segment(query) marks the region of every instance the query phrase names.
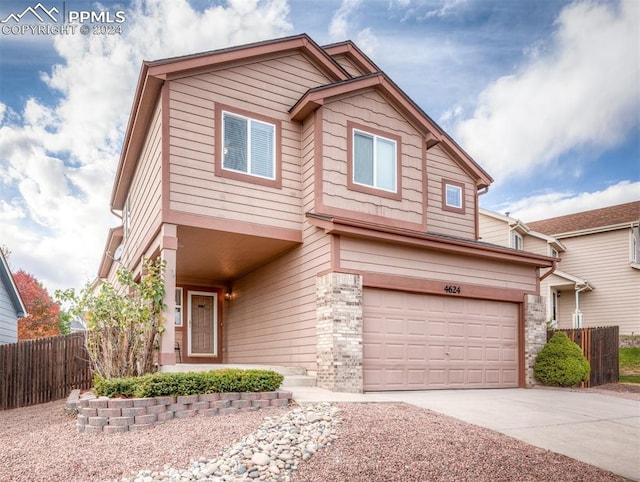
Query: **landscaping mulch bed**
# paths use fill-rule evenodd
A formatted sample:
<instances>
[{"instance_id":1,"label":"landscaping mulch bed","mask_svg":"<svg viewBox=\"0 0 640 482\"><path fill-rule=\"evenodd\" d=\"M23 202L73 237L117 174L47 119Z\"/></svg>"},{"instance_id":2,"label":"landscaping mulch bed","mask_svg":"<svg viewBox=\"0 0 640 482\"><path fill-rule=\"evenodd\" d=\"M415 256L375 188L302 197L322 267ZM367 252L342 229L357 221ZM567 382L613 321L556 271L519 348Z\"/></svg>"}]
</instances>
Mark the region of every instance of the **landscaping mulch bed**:
<instances>
[{"instance_id":1,"label":"landscaping mulch bed","mask_svg":"<svg viewBox=\"0 0 640 482\"><path fill-rule=\"evenodd\" d=\"M371 403L367 404L339 404L341 421L336 441L300 464L300 470L293 475L293 482L358 481L532 481L537 480L572 481L622 481L626 479L568 457L538 448L502 434L423 409L404 404ZM161 470L166 463L176 467L187 467L191 461L202 457L215 458L222 450L258 428L266 416L278 416L290 409L280 408L220 417L199 417L170 421L147 431L91 435L79 433L75 426L75 418L64 414L64 400L36 406L0 412L2 439L0 446L0 481L89 481L113 479L131 475L142 469Z\"/></svg>"}]
</instances>

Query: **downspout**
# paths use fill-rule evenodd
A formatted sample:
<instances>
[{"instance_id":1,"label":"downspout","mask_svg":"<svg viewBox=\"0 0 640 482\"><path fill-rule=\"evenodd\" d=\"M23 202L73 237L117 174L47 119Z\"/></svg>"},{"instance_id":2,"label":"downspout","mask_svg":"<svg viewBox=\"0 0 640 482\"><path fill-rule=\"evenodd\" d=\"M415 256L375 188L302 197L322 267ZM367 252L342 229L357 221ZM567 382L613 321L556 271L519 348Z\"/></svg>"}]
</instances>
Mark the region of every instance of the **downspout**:
<instances>
[{"instance_id":1,"label":"downspout","mask_svg":"<svg viewBox=\"0 0 640 482\"><path fill-rule=\"evenodd\" d=\"M480 189L476 188L476 195L475 218L475 236L476 240L480 240L479 225L479 196L487 193L489 189L488 185L481 188Z\"/></svg>"},{"instance_id":2,"label":"downspout","mask_svg":"<svg viewBox=\"0 0 640 482\"><path fill-rule=\"evenodd\" d=\"M542 275L540 276L539 281L542 281L555 272L557 268L557 262L553 260L553 264L551 268L546 272Z\"/></svg>"}]
</instances>

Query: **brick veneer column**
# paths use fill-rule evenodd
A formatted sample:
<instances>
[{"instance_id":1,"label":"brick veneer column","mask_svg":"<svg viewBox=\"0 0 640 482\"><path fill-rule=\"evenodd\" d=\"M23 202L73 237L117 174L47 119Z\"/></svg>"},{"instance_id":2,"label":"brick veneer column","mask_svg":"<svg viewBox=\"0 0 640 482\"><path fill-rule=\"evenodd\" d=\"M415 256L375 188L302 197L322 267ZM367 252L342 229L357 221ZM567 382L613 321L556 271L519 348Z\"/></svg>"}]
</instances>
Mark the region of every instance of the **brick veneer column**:
<instances>
[{"instance_id":1,"label":"brick veneer column","mask_svg":"<svg viewBox=\"0 0 640 482\"><path fill-rule=\"evenodd\" d=\"M525 329L525 335L524 339L525 343L525 382L527 387L531 387L537 384L534 374L534 367L537 355L546 343L546 333L547 329L546 322L546 310L544 297L532 295L525 295L524 305Z\"/></svg>"},{"instance_id":2,"label":"brick veneer column","mask_svg":"<svg viewBox=\"0 0 640 482\"><path fill-rule=\"evenodd\" d=\"M317 302L316 306L317 322L317 386L335 391L359 393L363 391L363 382L362 363L363 359L362 344L363 321L362 312L363 289L361 276L352 274L334 272L318 277L316 285Z\"/></svg>"}]
</instances>

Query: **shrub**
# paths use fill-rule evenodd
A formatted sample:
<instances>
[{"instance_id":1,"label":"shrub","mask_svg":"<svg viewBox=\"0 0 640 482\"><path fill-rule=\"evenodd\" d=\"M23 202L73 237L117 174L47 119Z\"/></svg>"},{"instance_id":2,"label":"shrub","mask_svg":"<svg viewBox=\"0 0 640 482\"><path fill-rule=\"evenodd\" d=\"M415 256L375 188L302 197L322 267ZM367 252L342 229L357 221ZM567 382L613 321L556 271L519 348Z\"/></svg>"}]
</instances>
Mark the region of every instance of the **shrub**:
<instances>
[{"instance_id":1,"label":"shrub","mask_svg":"<svg viewBox=\"0 0 640 482\"><path fill-rule=\"evenodd\" d=\"M105 379L98 376L94 377L94 392L98 395L113 397L117 396L132 397L178 396L210 393L275 391L281 384L284 377L276 372L265 370L222 369L205 372L171 373L157 373L136 377Z\"/></svg>"},{"instance_id":2,"label":"shrub","mask_svg":"<svg viewBox=\"0 0 640 482\"><path fill-rule=\"evenodd\" d=\"M580 382L589 380L590 371L590 367L589 363L583 355L579 346L571 341L563 332L557 331L537 356L534 371L536 379L545 385L564 386L574 386Z\"/></svg>"}]
</instances>

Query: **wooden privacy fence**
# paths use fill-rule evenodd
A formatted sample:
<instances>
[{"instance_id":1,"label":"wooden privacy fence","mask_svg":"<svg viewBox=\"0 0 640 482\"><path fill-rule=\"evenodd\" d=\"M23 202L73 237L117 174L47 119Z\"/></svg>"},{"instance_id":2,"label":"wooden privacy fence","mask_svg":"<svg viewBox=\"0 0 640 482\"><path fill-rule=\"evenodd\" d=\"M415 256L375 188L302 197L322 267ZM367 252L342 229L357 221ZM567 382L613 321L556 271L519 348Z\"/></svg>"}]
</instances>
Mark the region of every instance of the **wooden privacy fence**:
<instances>
[{"instance_id":1,"label":"wooden privacy fence","mask_svg":"<svg viewBox=\"0 0 640 482\"><path fill-rule=\"evenodd\" d=\"M28 406L60 399L67 397L70 391L75 388L85 389L91 387L92 377L84 341L84 334L76 333L70 335L27 340L12 344L0 345L0 410L10 409Z\"/></svg>"},{"instance_id":2,"label":"wooden privacy fence","mask_svg":"<svg viewBox=\"0 0 640 482\"><path fill-rule=\"evenodd\" d=\"M619 326L604 327L554 330L564 332L568 338L580 346L585 357L588 360L591 367L590 379L584 386L589 387L596 386L608 383L617 383L619 379ZM549 340L555 331L551 330L547 332L547 340Z\"/></svg>"}]
</instances>

